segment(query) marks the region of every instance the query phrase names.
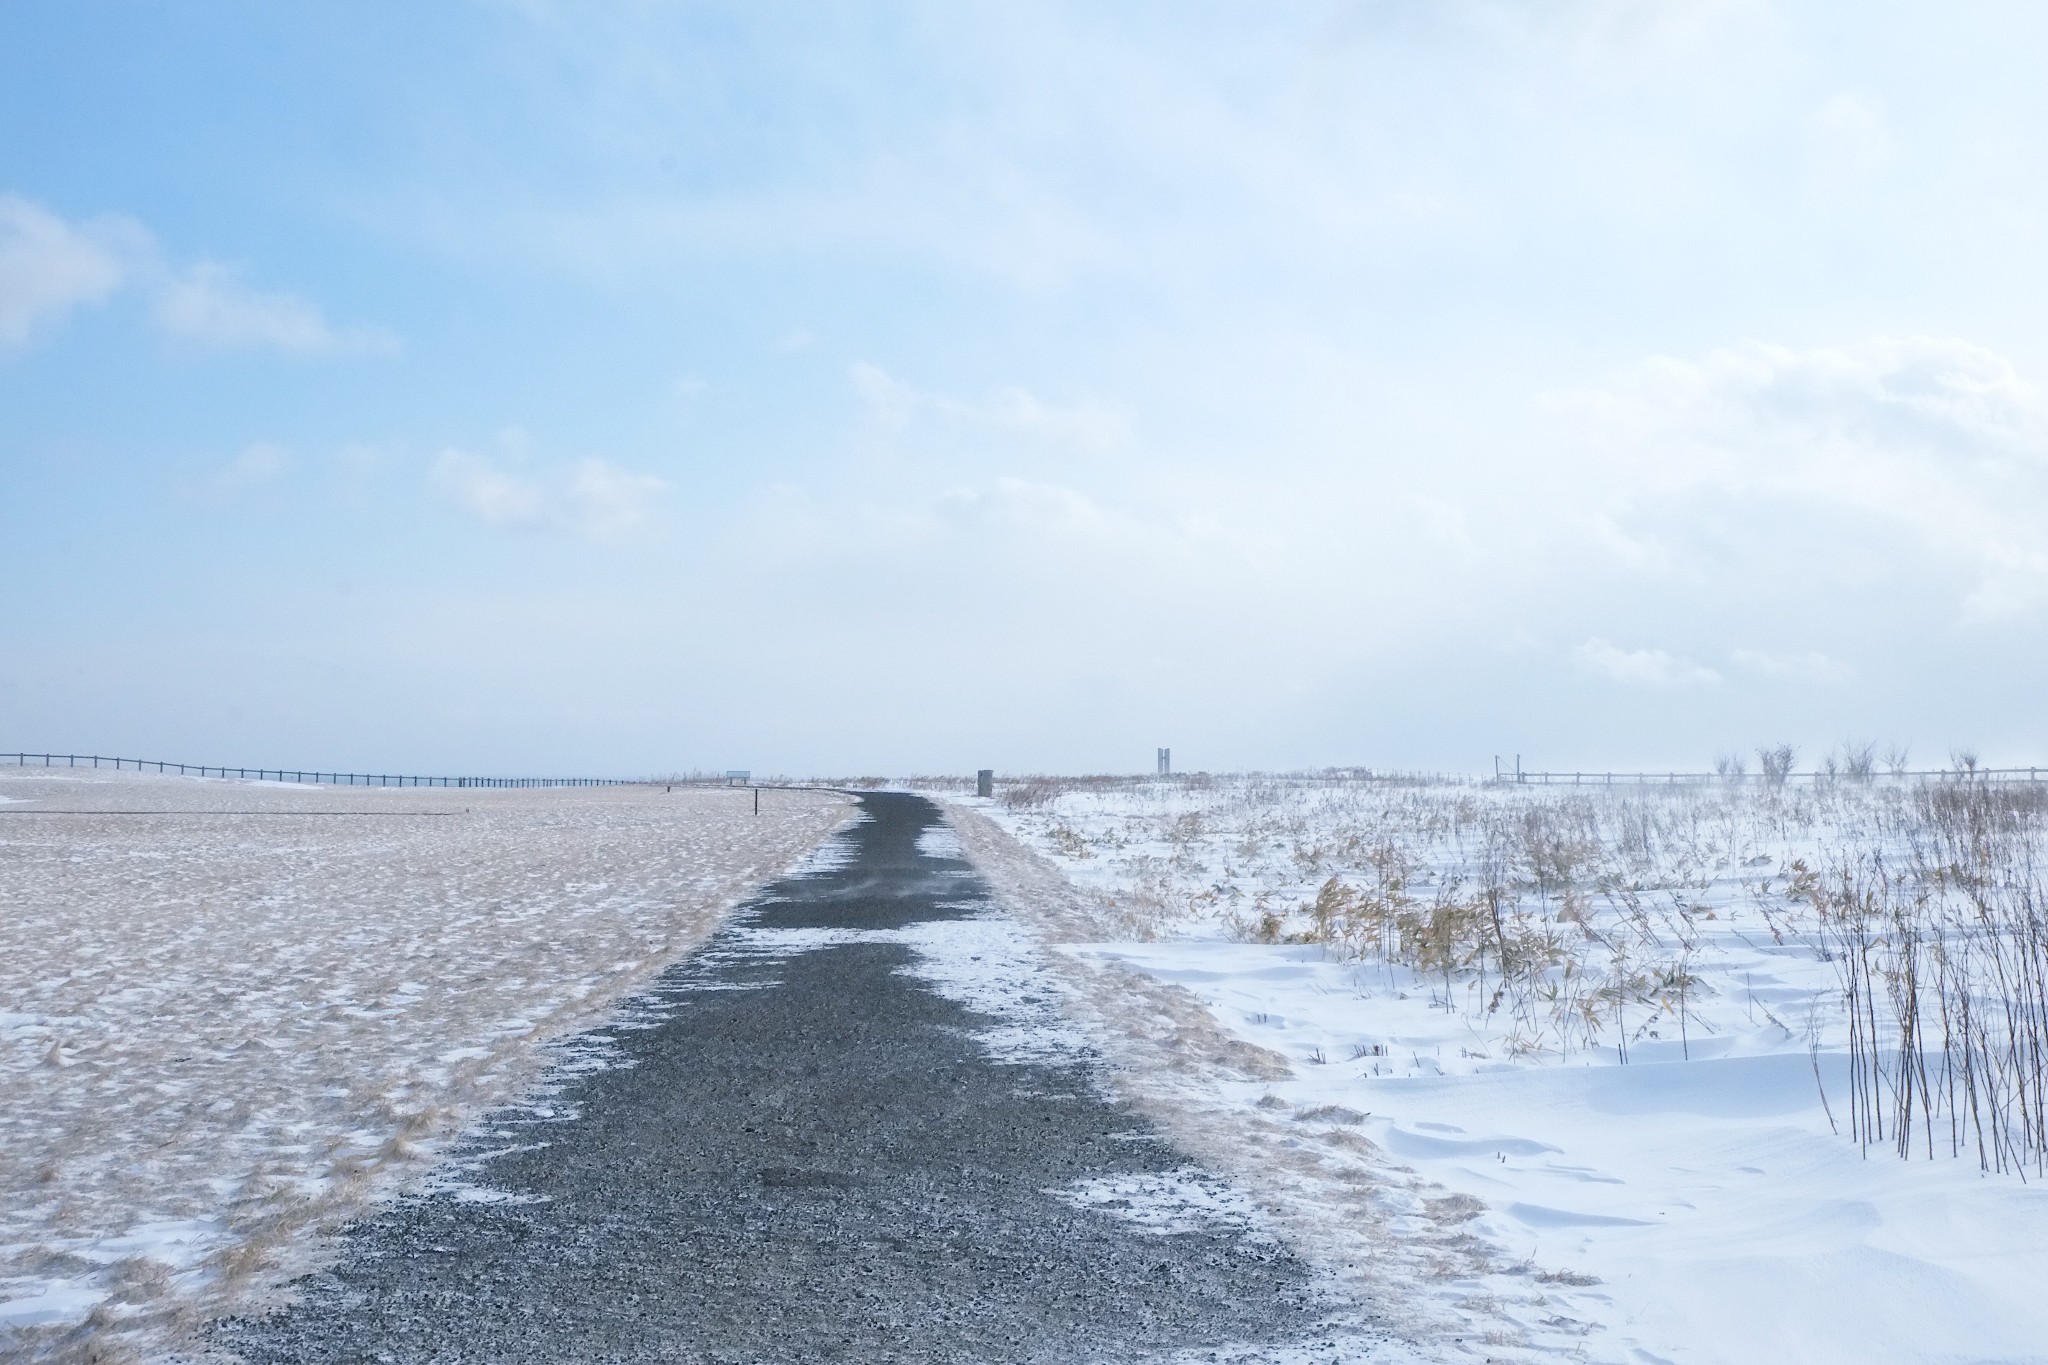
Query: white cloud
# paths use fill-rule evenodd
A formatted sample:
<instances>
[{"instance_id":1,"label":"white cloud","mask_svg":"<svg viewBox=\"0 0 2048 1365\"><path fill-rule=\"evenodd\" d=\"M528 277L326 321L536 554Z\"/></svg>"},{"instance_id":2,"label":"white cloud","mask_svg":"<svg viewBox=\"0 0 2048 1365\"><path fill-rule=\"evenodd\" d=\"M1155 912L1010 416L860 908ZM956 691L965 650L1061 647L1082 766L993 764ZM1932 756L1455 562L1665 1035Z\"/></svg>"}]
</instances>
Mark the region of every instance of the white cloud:
<instances>
[{"instance_id":1,"label":"white cloud","mask_svg":"<svg viewBox=\"0 0 2048 1365\"><path fill-rule=\"evenodd\" d=\"M1842 564L1862 563L1929 581L1964 580L1959 614L1974 619L2011 614L2048 600L2048 403L2006 357L1962 340L1932 337L1879 337L1848 345L1801 350L1757 343L1717 351L1696 362L1661 357L1639 367L1612 390L1556 400L1576 414L1609 461L1603 511L1645 562L1668 564L1673 573L1713 574L1702 530L1716 524L1734 562L1823 577Z\"/></svg>"},{"instance_id":2,"label":"white cloud","mask_svg":"<svg viewBox=\"0 0 2048 1365\"><path fill-rule=\"evenodd\" d=\"M338 328L330 324L317 306L289 294L258 291L241 283L230 269L215 263L201 262L164 283L157 296L155 314L159 325L175 336L216 347L268 347L304 355L356 352L389 353L397 348L396 339L387 332L371 328Z\"/></svg>"},{"instance_id":3,"label":"white cloud","mask_svg":"<svg viewBox=\"0 0 2048 1365\"><path fill-rule=\"evenodd\" d=\"M546 518L546 499L537 481L500 469L487 458L451 448L442 452L433 466L433 481L463 509L490 526L536 526Z\"/></svg>"},{"instance_id":4,"label":"white cloud","mask_svg":"<svg viewBox=\"0 0 2048 1365\"><path fill-rule=\"evenodd\" d=\"M1020 432L1042 435L1062 444L1093 451L1107 451L1127 444L1131 438L1130 422L1124 414L1091 404L1062 407L1046 403L1024 389L1007 387L981 409L987 419Z\"/></svg>"},{"instance_id":5,"label":"white cloud","mask_svg":"<svg viewBox=\"0 0 2048 1365\"><path fill-rule=\"evenodd\" d=\"M868 407L871 420L878 426L892 433L900 431L908 426L924 400L914 389L891 376L882 368L866 362L857 362L849 367L849 373L856 389Z\"/></svg>"},{"instance_id":6,"label":"white cloud","mask_svg":"<svg viewBox=\"0 0 2048 1365\"><path fill-rule=\"evenodd\" d=\"M565 523L585 534L602 539L616 539L635 532L647 523L654 507L671 486L659 476L633 473L601 459L591 458L577 462L569 477L565 493Z\"/></svg>"},{"instance_id":7,"label":"white cloud","mask_svg":"<svg viewBox=\"0 0 2048 1365\"><path fill-rule=\"evenodd\" d=\"M1574 660L1590 671L1618 682L1660 687L1717 684L1722 676L1714 670L1662 650L1649 648L1626 650L1595 636L1573 650Z\"/></svg>"},{"instance_id":8,"label":"white cloud","mask_svg":"<svg viewBox=\"0 0 2048 1365\"><path fill-rule=\"evenodd\" d=\"M1138 524L1109 514L1093 500L1077 490L1060 485L1003 477L989 490L957 490L940 499L941 512L951 520L986 528L1001 527L1031 536L1062 540L1133 541L1145 532Z\"/></svg>"},{"instance_id":9,"label":"white cloud","mask_svg":"<svg viewBox=\"0 0 2048 1365\"><path fill-rule=\"evenodd\" d=\"M272 482L283 475L290 463L289 455L282 447L266 442L256 442L247 446L217 474L214 481L215 492L229 494L248 488Z\"/></svg>"},{"instance_id":10,"label":"white cloud","mask_svg":"<svg viewBox=\"0 0 2048 1365\"><path fill-rule=\"evenodd\" d=\"M621 540L642 529L672 485L658 476L631 472L599 458L584 459L570 466L531 474L506 468L486 457L451 448L442 452L431 470L434 483L462 509L490 526L561 530L599 540Z\"/></svg>"},{"instance_id":11,"label":"white cloud","mask_svg":"<svg viewBox=\"0 0 2048 1365\"><path fill-rule=\"evenodd\" d=\"M269 347L302 355L397 351L398 339L382 328L334 326L314 304L290 294L252 290L221 264L203 261L181 271L170 270L150 234L133 221L115 217L77 224L21 196L0 194L0 345L22 345L41 327L62 318L79 305L102 302L130 286L153 292L156 324L172 335L215 347Z\"/></svg>"},{"instance_id":12,"label":"white cloud","mask_svg":"<svg viewBox=\"0 0 2048 1365\"><path fill-rule=\"evenodd\" d=\"M1780 452L1756 450L1760 438L1855 440L1869 446L1910 444L1934 454L1966 455L1981 447L2041 449L2045 418L2040 393L2001 355L1957 338L1880 336L1841 346L1801 350L1754 341L1715 351L1696 362L1660 356L1645 362L1610 391L1556 395L1553 402L1596 416L1614 431L1636 439L1688 434L1708 443L1749 446L1751 472L1777 466Z\"/></svg>"},{"instance_id":13,"label":"white cloud","mask_svg":"<svg viewBox=\"0 0 2048 1365\"><path fill-rule=\"evenodd\" d=\"M118 219L80 228L39 205L17 196L0 194L0 345L22 345L39 326L58 321L79 305L103 301L122 286L129 274L125 248L132 247L140 231Z\"/></svg>"},{"instance_id":14,"label":"white cloud","mask_svg":"<svg viewBox=\"0 0 2048 1365\"><path fill-rule=\"evenodd\" d=\"M1104 453L1128 445L1132 439L1131 420L1121 412L1093 403L1064 406L1051 403L1020 387L1006 387L980 402L917 389L870 362L857 362L849 367L850 378L868 407L872 423L892 435L908 429L922 413L957 423L999 429L1089 453Z\"/></svg>"},{"instance_id":15,"label":"white cloud","mask_svg":"<svg viewBox=\"0 0 2048 1365\"><path fill-rule=\"evenodd\" d=\"M1761 675L1825 685L1843 682L1852 677L1854 671L1847 663L1819 651L1811 651L1801 654L1773 654L1746 648L1733 650L1733 661L1742 668Z\"/></svg>"}]
</instances>

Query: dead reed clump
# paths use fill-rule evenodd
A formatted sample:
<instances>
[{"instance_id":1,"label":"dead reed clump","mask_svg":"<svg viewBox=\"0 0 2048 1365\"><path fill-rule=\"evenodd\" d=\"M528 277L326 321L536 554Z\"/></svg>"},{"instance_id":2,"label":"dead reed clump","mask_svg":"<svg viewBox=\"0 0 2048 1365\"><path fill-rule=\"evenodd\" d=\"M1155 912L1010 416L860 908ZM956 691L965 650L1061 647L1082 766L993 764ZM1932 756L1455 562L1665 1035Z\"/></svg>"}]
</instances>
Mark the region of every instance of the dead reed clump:
<instances>
[{"instance_id":1,"label":"dead reed clump","mask_svg":"<svg viewBox=\"0 0 2048 1365\"><path fill-rule=\"evenodd\" d=\"M1899 1156L1973 1153L1984 1171L2048 1173L2048 891L2041 872L2042 828L2048 797L2040 788L1966 781L1928 785L1916 791L1903 858L1870 851L1842 854L1825 874L1796 863L1789 894L1812 902L1840 983L1848 1031L1849 1134L1865 1148L1889 1144Z\"/></svg>"},{"instance_id":2,"label":"dead reed clump","mask_svg":"<svg viewBox=\"0 0 2048 1365\"><path fill-rule=\"evenodd\" d=\"M1804 1010L1815 1046L1844 1047L1853 1081L1845 1117L1858 1141L1910 1151L1975 1151L1988 1171L2048 1165L2048 995L2040 832L2048 818L2048 784L1998 781L1962 750L1944 775L1915 780L1899 746L1879 757L1871 743L1850 740L1823 756L1812 781L1793 771L1797 751L1782 743L1718 764L1722 782L1582 789L1388 779L1355 772L1264 774L1191 786L1169 779L1088 779L1043 786L1022 826L1060 862L1094 861L1088 873L1156 906L1162 932L1176 916L1213 917L1244 941L1312 946L1359 967L1359 988L1424 993L1435 1007L1462 1016L1486 1043L1479 1055L1565 1058L1597 1048L1625 1064L1646 1050L1682 1061L1722 1047L1731 1028L1795 1033Z\"/></svg>"},{"instance_id":3,"label":"dead reed clump","mask_svg":"<svg viewBox=\"0 0 2048 1365\"><path fill-rule=\"evenodd\" d=\"M1002 784L997 789L996 798L1001 805L1010 809L1039 809L1049 805L1067 789L1067 784L1057 779L1042 777L1034 777Z\"/></svg>"}]
</instances>

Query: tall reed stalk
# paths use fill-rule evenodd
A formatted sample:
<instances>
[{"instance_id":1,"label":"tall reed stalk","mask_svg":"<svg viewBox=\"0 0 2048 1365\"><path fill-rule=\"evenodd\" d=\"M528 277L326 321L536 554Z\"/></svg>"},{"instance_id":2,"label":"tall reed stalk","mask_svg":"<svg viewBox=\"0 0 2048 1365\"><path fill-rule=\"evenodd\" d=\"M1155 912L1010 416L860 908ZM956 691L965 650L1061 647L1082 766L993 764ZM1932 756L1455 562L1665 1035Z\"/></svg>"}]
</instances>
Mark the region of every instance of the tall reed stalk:
<instances>
[{"instance_id":1,"label":"tall reed stalk","mask_svg":"<svg viewBox=\"0 0 2048 1365\"><path fill-rule=\"evenodd\" d=\"M2044 797L2040 790L1966 781L1928 785L1914 794L1913 819L1902 822L1903 862L1867 851L1844 855L1825 877L1807 872L1797 889L1812 899L1841 987L1848 1029L1849 1114L1852 1136L1866 1149L1887 1144L1900 1156L1973 1153L1984 1170L2048 1175L2048 901L2039 860Z\"/></svg>"}]
</instances>

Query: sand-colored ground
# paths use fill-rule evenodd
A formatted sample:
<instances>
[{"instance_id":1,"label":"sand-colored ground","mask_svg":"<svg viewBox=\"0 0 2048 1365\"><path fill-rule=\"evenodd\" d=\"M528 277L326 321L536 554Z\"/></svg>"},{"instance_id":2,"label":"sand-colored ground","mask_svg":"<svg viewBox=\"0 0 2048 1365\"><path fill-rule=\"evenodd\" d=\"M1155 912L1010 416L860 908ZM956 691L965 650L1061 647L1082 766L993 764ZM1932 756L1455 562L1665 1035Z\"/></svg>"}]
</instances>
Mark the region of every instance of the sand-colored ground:
<instances>
[{"instance_id":1,"label":"sand-colored ground","mask_svg":"<svg viewBox=\"0 0 2048 1365\"><path fill-rule=\"evenodd\" d=\"M0 1191L0 1355L99 1358L158 1353L192 1322L248 1303L319 1254L319 1232L430 1173L433 1155L469 1118L533 1085L549 1060L548 1043L602 1021L617 1002L699 942L733 903L804 856L853 810L830 792L766 791L756 816L749 791L635 787L492 791L334 788L34 768L0 771Z\"/></svg>"}]
</instances>

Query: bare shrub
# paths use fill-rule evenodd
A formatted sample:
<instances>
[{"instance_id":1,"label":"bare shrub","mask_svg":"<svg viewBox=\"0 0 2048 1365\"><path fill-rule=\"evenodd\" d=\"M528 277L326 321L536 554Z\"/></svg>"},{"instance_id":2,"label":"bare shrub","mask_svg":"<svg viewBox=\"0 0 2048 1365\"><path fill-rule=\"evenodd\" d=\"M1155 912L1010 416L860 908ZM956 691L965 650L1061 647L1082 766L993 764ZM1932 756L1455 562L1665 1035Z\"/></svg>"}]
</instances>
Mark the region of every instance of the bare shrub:
<instances>
[{"instance_id":1,"label":"bare shrub","mask_svg":"<svg viewBox=\"0 0 2048 1365\"><path fill-rule=\"evenodd\" d=\"M1840 767L1844 776L1853 781L1866 784L1874 778L1876 766L1875 744L1865 741L1844 741L1840 751Z\"/></svg>"},{"instance_id":2,"label":"bare shrub","mask_svg":"<svg viewBox=\"0 0 2048 1365\"><path fill-rule=\"evenodd\" d=\"M1760 775L1766 784L1775 787L1782 787L1789 778L1796 760L1796 750L1792 745L1781 743L1773 746L1760 746L1757 751Z\"/></svg>"}]
</instances>

